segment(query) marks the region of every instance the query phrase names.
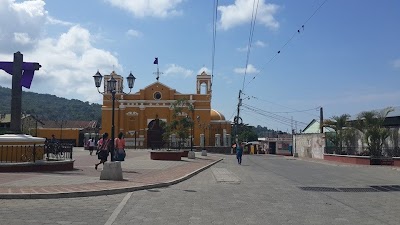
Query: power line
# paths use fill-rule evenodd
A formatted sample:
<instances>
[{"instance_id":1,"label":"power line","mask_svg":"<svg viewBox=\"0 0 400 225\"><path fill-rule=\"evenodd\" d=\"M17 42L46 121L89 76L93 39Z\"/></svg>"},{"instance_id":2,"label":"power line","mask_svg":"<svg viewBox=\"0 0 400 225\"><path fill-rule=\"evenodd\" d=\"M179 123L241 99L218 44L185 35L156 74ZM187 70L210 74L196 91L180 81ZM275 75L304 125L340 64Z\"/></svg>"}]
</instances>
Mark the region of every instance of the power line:
<instances>
[{"instance_id":1,"label":"power line","mask_svg":"<svg viewBox=\"0 0 400 225\"><path fill-rule=\"evenodd\" d=\"M295 35L299 34L304 31L305 26L309 21L321 8L328 0L325 0L313 13L303 24L300 28L298 28L288 40L281 48L281 49L276 52L267 62L264 66L246 85L247 86L259 75L272 60L278 56L281 52L292 40L295 36ZM244 90L244 86L243 84L243 88Z\"/></svg>"},{"instance_id":2,"label":"power line","mask_svg":"<svg viewBox=\"0 0 400 225\"><path fill-rule=\"evenodd\" d=\"M289 122L293 121L304 124L308 124L306 123L282 116L271 112L269 112L259 108L245 104L243 104L243 108L244 107L262 115L264 115L268 117L274 118L281 121L285 122Z\"/></svg>"},{"instance_id":3,"label":"power line","mask_svg":"<svg viewBox=\"0 0 400 225\"><path fill-rule=\"evenodd\" d=\"M248 115L257 119L257 121L261 121L264 125L265 126L269 128L274 126L271 125L271 123L278 123L282 124L286 126L290 126L288 124L284 123L282 123L273 119L270 119L273 121L265 120L265 117L260 117L260 115L250 110L244 109L243 112ZM257 124L260 125L262 124Z\"/></svg>"},{"instance_id":4,"label":"power line","mask_svg":"<svg viewBox=\"0 0 400 225\"><path fill-rule=\"evenodd\" d=\"M244 90L245 81L247 73L247 71L250 55L252 45L252 41L254 32L255 24L257 16L259 1L260 0L257 0L257 6L255 3L256 0L253 0L253 5L252 16L251 20L249 38L247 48L246 64L245 65L244 76L243 80L242 91Z\"/></svg>"},{"instance_id":5,"label":"power line","mask_svg":"<svg viewBox=\"0 0 400 225\"><path fill-rule=\"evenodd\" d=\"M290 122L282 121L278 119L271 117L269 117L261 113L257 112L253 111L255 110L250 110L245 108L244 110L243 108L243 112L247 112L252 113L258 115L260 115L266 118L273 120L273 121L287 126L291 126L291 123ZM263 121L266 123L268 122Z\"/></svg>"},{"instance_id":6,"label":"power line","mask_svg":"<svg viewBox=\"0 0 400 225\"><path fill-rule=\"evenodd\" d=\"M214 74L215 58L216 40L216 34L217 36L216 30L217 18L218 0L214 0L213 18L213 37L212 54L212 62L211 77L211 81L210 88L212 92L212 87Z\"/></svg>"},{"instance_id":7,"label":"power line","mask_svg":"<svg viewBox=\"0 0 400 225\"><path fill-rule=\"evenodd\" d=\"M251 96L246 97L249 99L252 98L261 101L267 102L273 104L289 109L294 110L290 112L273 112L276 113L287 113L302 112L304 113L318 118L320 116L307 112L310 111L315 110L320 108L321 107L317 107L306 110L300 110L296 109L286 106L263 99L257 98L259 97ZM247 94L243 93L241 93L245 95Z\"/></svg>"}]
</instances>

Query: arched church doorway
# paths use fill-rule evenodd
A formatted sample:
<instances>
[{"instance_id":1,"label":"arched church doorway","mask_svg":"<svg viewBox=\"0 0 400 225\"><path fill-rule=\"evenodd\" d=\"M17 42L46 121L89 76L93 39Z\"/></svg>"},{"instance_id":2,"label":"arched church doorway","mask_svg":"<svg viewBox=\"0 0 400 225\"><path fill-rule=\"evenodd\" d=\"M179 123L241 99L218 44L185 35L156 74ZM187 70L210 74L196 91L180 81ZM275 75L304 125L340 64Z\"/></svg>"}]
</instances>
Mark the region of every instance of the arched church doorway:
<instances>
[{"instance_id":1,"label":"arched church doorway","mask_svg":"<svg viewBox=\"0 0 400 225\"><path fill-rule=\"evenodd\" d=\"M161 149L165 143L163 140L162 136L164 132L164 131L160 124L160 120L158 119L154 119L156 120L152 120L148 125L147 136L147 146L151 148L152 149Z\"/></svg>"}]
</instances>

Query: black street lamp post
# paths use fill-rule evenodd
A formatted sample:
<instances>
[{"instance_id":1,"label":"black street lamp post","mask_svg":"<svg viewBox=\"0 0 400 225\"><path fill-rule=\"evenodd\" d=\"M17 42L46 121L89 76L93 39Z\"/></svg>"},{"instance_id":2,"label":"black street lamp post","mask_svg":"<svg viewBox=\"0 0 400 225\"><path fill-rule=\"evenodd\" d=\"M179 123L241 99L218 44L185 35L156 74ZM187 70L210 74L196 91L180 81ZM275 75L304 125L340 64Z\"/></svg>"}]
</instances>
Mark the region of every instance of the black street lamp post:
<instances>
[{"instance_id":1,"label":"black street lamp post","mask_svg":"<svg viewBox=\"0 0 400 225\"><path fill-rule=\"evenodd\" d=\"M101 75L99 71L97 71L97 73L92 77L94 77L95 85L96 86L99 93L103 95L107 93L108 92L112 94L112 112L111 139L111 161L114 161L114 148L115 132L114 115L115 109L114 111L115 104L116 84L117 82L115 78L111 74L111 78L107 81L107 90L104 92L100 92L99 88L101 85L102 80L103 76ZM136 78L130 73L127 78L128 86L130 90L128 94L130 93L134 85Z\"/></svg>"}]
</instances>

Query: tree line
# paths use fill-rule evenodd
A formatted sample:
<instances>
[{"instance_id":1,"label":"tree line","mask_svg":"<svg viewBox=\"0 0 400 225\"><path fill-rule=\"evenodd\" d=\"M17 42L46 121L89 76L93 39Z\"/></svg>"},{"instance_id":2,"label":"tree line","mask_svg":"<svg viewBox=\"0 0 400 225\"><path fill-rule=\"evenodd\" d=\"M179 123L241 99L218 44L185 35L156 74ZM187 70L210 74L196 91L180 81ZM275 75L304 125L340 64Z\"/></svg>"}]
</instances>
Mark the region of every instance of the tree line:
<instances>
[{"instance_id":1,"label":"tree line","mask_svg":"<svg viewBox=\"0 0 400 225\"><path fill-rule=\"evenodd\" d=\"M34 115L37 119L45 121L46 120L79 120L84 121L95 120L101 123L101 105L93 103L85 102L75 99L71 99L61 98L54 95L46 94L40 94L32 92L28 92L22 91L22 112L25 114L29 114ZM11 113L11 88L0 87L0 104L0 114L7 114Z\"/></svg>"}]
</instances>

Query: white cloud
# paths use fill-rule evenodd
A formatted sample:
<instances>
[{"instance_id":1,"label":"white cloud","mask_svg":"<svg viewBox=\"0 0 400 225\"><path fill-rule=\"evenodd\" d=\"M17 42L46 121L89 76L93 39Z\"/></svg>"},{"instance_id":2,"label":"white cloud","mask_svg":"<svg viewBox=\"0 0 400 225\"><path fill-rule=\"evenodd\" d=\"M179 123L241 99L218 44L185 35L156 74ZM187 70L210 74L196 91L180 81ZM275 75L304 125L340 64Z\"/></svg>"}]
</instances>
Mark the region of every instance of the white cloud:
<instances>
[{"instance_id":1,"label":"white cloud","mask_svg":"<svg viewBox=\"0 0 400 225\"><path fill-rule=\"evenodd\" d=\"M135 37L139 37L143 34L139 31L135 30L132 29L130 29L125 33L129 36Z\"/></svg>"},{"instance_id":2,"label":"white cloud","mask_svg":"<svg viewBox=\"0 0 400 225\"><path fill-rule=\"evenodd\" d=\"M242 52L247 52L248 50L248 46L243 47L241 48L242 47L237 48L237 51Z\"/></svg>"},{"instance_id":3,"label":"white cloud","mask_svg":"<svg viewBox=\"0 0 400 225\"><path fill-rule=\"evenodd\" d=\"M221 13L221 18L218 23L218 27L224 30L227 30L236 26L244 24L248 24L251 21L253 9L253 2L255 1L249 0L235 0L235 4L224 6L219 6L218 9ZM257 14L257 22L271 29L276 29L279 27L279 23L275 20L274 16L277 12L280 6L273 4L266 4L264 0L260 0L259 2Z\"/></svg>"},{"instance_id":4,"label":"white cloud","mask_svg":"<svg viewBox=\"0 0 400 225\"><path fill-rule=\"evenodd\" d=\"M74 24L70 22L59 20L54 18L50 16L47 16L47 22L48 24L57 25L69 26L73 26Z\"/></svg>"},{"instance_id":5,"label":"white cloud","mask_svg":"<svg viewBox=\"0 0 400 225\"><path fill-rule=\"evenodd\" d=\"M180 15L182 12L175 8L184 0L133 0L135 1L129 0L105 0L112 5L117 7L128 11L136 17L141 18L148 16L152 17L165 18L171 16Z\"/></svg>"},{"instance_id":6,"label":"white cloud","mask_svg":"<svg viewBox=\"0 0 400 225\"><path fill-rule=\"evenodd\" d=\"M268 45L263 42L259 40L255 42L254 45L258 47L265 47Z\"/></svg>"},{"instance_id":7,"label":"white cloud","mask_svg":"<svg viewBox=\"0 0 400 225\"><path fill-rule=\"evenodd\" d=\"M35 49L28 52L23 52L24 56L24 61L39 62L43 67L35 73L30 91L41 93L50 93L60 97L64 97L70 99L78 99L91 102L101 102L102 97L97 91L94 85L93 76L98 69L103 75L111 73L114 65L116 71L121 70L121 65L119 65L118 60L112 53L95 47L91 43L92 37L89 31L77 25L71 28L65 33L56 38L46 38L38 41ZM10 80L11 76L1 71L0 74L0 79ZM0 58L8 60L12 60L12 55L8 55L3 53ZM10 87L12 83L7 81L7 86Z\"/></svg>"},{"instance_id":8,"label":"white cloud","mask_svg":"<svg viewBox=\"0 0 400 225\"><path fill-rule=\"evenodd\" d=\"M193 76L194 72L192 70L186 69L175 64L169 64L168 67L165 72L165 76L183 76L184 78L188 77Z\"/></svg>"},{"instance_id":9,"label":"white cloud","mask_svg":"<svg viewBox=\"0 0 400 225\"><path fill-rule=\"evenodd\" d=\"M396 59L398 60L394 60L393 63L393 67L397 69L400 69L400 59Z\"/></svg>"},{"instance_id":10,"label":"white cloud","mask_svg":"<svg viewBox=\"0 0 400 225\"><path fill-rule=\"evenodd\" d=\"M43 0L36 0L20 2L16 2L15 0L0 0L0 40L0 52L12 53L17 49L21 51L32 49L35 43L39 40L43 30L42 27L45 22L48 12L44 9L45 3Z\"/></svg>"},{"instance_id":11,"label":"white cloud","mask_svg":"<svg viewBox=\"0 0 400 225\"><path fill-rule=\"evenodd\" d=\"M255 47L253 46L260 47L265 47L268 45L263 42L259 40L258 41L254 42L252 46ZM247 52L248 50L248 46L244 46L246 47L240 47L236 48L237 51L242 52Z\"/></svg>"},{"instance_id":12,"label":"white cloud","mask_svg":"<svg viewBox=\"0 0 400 225\"><path fill-rule=\"evenodd\" d=\"M255 68L252 64L248 64L247 69L247 71L244 69L246 68L236 68L235 67L234 72L240 74L244 74L245 72L245 70L248 75L249 74L261 72Z\"/></svg>"},{"instance_id":13,"label":"white cloud","mask_svg":"<svg viewBox=\"0 0 400 225\"><path fill-rule=\"evenodd\" d=\"M28 34L26 33L14 33L14 41L20 44L25 45L30 43L31 41L31 40Z\"/></svg>"}]
</instances>

